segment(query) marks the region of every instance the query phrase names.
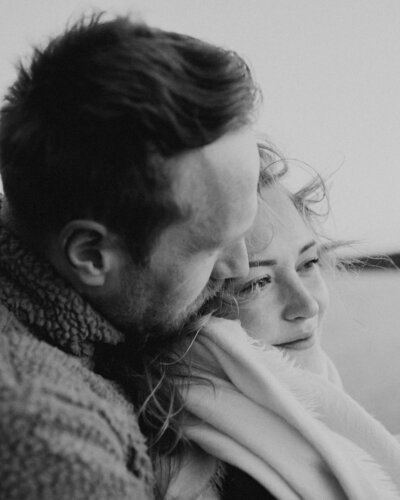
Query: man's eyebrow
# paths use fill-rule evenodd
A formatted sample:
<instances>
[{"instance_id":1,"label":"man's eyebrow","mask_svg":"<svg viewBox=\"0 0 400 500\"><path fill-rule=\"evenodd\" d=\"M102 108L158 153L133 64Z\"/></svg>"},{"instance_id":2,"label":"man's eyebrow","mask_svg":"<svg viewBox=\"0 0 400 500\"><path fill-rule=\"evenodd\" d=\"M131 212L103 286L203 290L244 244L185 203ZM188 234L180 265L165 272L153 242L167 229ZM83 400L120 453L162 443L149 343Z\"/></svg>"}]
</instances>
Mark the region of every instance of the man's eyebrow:
<instances>
[{"instance_id":1,"label":"man's eyebrow","mask_svg":"<svg viewBox=\"0 0 400 500\"><path fill-rule=\"evenodd\" d=\"M251 268L260 267L267 266L265 267L276 265L277 261L275 260L255 260L249 262L249 267Z\"/></svg>"}]
</instances>

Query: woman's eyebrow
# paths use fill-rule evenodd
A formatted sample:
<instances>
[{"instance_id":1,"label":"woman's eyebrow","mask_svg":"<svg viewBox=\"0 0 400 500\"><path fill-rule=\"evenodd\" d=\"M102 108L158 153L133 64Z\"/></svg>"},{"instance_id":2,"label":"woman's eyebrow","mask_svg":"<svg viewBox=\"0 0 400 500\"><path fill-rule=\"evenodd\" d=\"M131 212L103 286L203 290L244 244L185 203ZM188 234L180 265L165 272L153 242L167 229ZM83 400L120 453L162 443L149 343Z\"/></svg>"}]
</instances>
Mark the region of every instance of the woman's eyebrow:
<instances>
[{"instance_id":1,"label":"woman's eyebrow","mask_svg":"<svg viewBox=\"0 0 400 500\"><path fill-rule=\"evenodd\" d=\"M303 246L300 250L299 253L299 255L303 253L312 247L318 244L317 243L315 240L313 240Z\"/></svg>"},{"instance_id":2,"label":"woman's eyebrow","mask_svg":"<svg viewBox=\"0 0 400 500\"><path fill-rule=\"evenodd\" d=\"M272 266L277 264L277 261L273 259L269 260L255 260L249 261L249 267L252 268L261 267L266 266L264 267ZM317 243L314 239L301 248L299 252L299 255L305 252L309 249L318 244Z\"/></svg>"},{"instance_id":3,"label":"woman's eyebrow","mask_svg":"<svg viewBox=\"0 0 400 500\"><path fill-rule=\"evenodd\" d=\"M249 267L252 268L266 266L266 267L276 265L278 261L274 260L255 260L249 262Z\"/></svg>"}]
</instances>

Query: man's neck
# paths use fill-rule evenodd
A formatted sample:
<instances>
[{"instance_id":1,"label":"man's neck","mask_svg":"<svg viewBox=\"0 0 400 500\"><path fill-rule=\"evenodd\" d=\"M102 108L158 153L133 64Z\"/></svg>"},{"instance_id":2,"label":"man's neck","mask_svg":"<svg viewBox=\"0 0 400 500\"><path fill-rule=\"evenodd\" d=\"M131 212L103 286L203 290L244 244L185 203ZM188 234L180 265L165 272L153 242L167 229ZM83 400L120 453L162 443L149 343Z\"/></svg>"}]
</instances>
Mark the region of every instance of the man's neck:
<instances>
[{"instance_id":1,"label":"man's neck","mask_svg":"<svg viewBox=\"0 0 400 500\"><path fill-rule=\"evenodd\" d=\"M21 236L21 232L18 228L18 225L12 213L10 206L6 197L2 194L0 194L0 223L17 236Z\"/></svg>"},{"instance_id":2,"label":"man's neck","mask_svg":"<svg viewBox=\"0 0 400 500\"><path fill-rule=\"evenodd\" d=\"M9 205L6 198L5 198L4 194L0 193L0 220L2 224L8 227L10 227L10 220L11 218Z\"/></svg>"},{"instance_id":3,"label":"man's neck","mask_svg":"<svg viewBox=\"0 0 400 500\"><path fill-rule=\"evenodd\" d=\"M25 243L26 245L37 253L41 253L40 250L32 239L24 228L22 224L18 222L17 218L15 217L8 201L4 194L0 194L0 222L2 226L12 233L16 237Z\"/></svg>"}]
</instances>

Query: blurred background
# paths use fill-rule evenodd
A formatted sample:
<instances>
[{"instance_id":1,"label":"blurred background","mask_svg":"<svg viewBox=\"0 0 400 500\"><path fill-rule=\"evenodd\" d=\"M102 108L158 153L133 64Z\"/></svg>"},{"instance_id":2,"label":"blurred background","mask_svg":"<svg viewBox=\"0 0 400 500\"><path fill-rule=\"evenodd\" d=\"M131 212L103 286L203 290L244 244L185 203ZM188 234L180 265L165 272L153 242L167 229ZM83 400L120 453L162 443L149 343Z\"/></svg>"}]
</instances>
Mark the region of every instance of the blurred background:
<instances>
[{"instance_id":1,"label":"blurred background","mask_svg":"<svg viewBox=\"0 0 400 500\"><path fill-rule=\"evenodd\" d=\"M130 14L163 28L191 34L239 52L251 66L263 92L264 103L256 127L265 132L287 157L295 159L294 165L308 164L328 179L332 211L326 223L326 230L331 237L356 242L345 251L351 255L362 256L389 253L396 259L400 244L400 2L395 0L170 0L0 0L0 93L1 97L15 77L15 66L19 59L29 57L31 46L45 43L49 36L59 33L67 24L76 21L81 14L103 9L112 14ZM347 389L394 432L400 433L400 278L395 270L376 270L367 266L355 273L340 273L330 280L332 304L326 323L325 344L342 374Z\"/></svg>"}]
</instances>

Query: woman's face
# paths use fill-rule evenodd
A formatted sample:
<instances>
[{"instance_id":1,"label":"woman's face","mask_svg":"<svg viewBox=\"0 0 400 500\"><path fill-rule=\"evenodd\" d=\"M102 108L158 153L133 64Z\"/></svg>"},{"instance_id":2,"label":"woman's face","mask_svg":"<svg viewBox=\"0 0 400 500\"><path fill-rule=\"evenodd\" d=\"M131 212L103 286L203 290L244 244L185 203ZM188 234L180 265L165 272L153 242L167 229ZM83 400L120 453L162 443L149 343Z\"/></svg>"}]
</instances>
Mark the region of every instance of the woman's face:
<instances>
[{"instance_id":1,"label":"woman's face","mask_svg":"<svg viewBox=\"0 0 400 500\"><path fill-rule=\"evenodd\" d=\"M235 280L235 295L237 299L238 315L243 327L251 336L284 350L293 357L306 364L312 361L312 356L319 350L319 338L321 323L328 304L328 293L321 271L319 261L320 246L313 232L304 221L282 187L274 185L263 189L262 194L263 201L259 202L259 209L255 223L247 239L247 244L250 262L250 273L245 279Z\"/></svg>"}]
</instances>

